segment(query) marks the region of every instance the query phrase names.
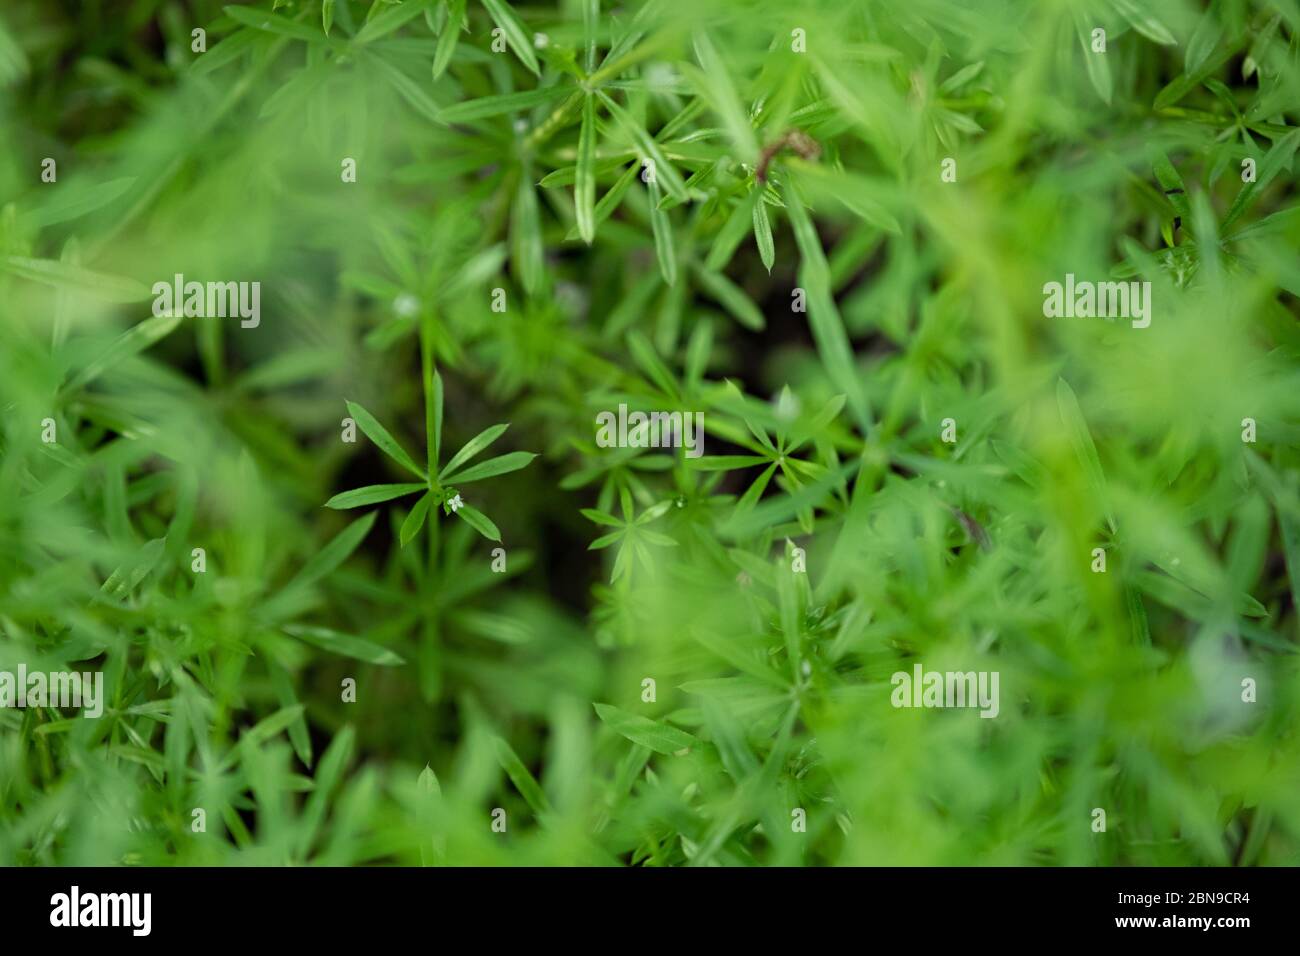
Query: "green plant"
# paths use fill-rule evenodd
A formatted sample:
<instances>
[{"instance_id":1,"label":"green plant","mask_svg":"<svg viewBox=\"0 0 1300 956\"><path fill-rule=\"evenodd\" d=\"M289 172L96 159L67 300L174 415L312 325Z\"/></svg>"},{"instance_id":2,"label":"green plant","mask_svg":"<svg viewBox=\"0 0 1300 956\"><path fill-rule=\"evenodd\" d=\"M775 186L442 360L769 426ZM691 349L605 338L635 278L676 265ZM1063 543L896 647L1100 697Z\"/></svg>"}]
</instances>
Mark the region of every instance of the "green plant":
<instances>
[{"instance_id":1,"label":"green plant","mask_svg":"<svg viewBox=\"0 0 1300 956\"><path fill-rule=\"evenodd\" d=\"M1295 864L1299 853L1300 392L1295 154L1300 142L1299 14L1290 0L1005 3L646 0L628 5L441 0L222 3L132 0L116 6L9 3L0 15L0 311L0 667L103 672L108 701L100 720L51 706L0 709L0 862L25 864L356 865ZM178 276L261 283L261 322L148 313L152 284ZM999 715L892 705L893 677L928 671L1000 673ZM1150 325L1047 314L1044 286L1065 280L1149 283ZM703 414L704 449L602 446L596 417L624 405L638 413Z\"/></svg>"},{"instance_id":2,"label":"green plant","mask_svg":"<svg viewBox=\"0 0 1300 956\"><path fill-rule=\"evenodd\" d=\"M440 378L435 371L430 395L425 398L433 405L429 417L429 454L427 470L421 469L382 425L361 406L348 401L347 408L365 434L396 462L423 479L423 483L395 483L372 485L335 495L326 503L327 507L339 509L353 508L387 501L420 491L425 492L403 522L400 534L401 543L405 545L421 531L431 505L440 504L445 514L455 513L490 541L501 541L500 532L487 516L471 506L462 503L459 492L451 483L465 484L517 470L526 466L536 455L514 451L466 468L469 461L493 443L509 426L504 424L491 426L465 444L440 470L437 466L442 428L443 394Z\"/></svg>"}]
</instances>

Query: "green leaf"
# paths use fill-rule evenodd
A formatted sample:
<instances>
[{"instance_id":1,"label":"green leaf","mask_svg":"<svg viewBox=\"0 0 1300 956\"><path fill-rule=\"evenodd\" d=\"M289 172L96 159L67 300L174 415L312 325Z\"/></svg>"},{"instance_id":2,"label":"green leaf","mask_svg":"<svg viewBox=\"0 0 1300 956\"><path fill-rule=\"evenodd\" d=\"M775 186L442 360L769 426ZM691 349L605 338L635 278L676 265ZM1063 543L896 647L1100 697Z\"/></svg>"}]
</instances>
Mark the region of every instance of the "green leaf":
<instances>
[{"instance_id":1,"label":"green leaf","mask_svg":"<svg viewBox=\"0 0 1300 956\"><path fill-rule=\"evenodd\" d=\"M485 461L473 466L458 474L446 476L446 480L460 485L516 471L525 467L538 455L534 453L522 452L512 452Z\"/></svg>"},{"instance_id":2,"label":"green leaf","mask_svg":"<svg viewBox=\"0 0 1300 956\"><path fill-rule=\"evenodd\" d=\"M1223 36L1223 28L1218 0L1213 0L1208 10L1201 15L1196 28L1189 40L1185 51L1184 66L1186 73L1193 74L1206 62Z\"/></svg>"},{"instance_id":3,"label":"green leaf","mask_svg":"<svg viewBox=\"0 0 1300 956\"><path fill-rule=\"evenodd\" d=\"M25 77L29 71L29 64L23 50L13 38L4 22L0 19L0 87L6 87Z\"/></svg>"},{"instance_id":4,"label":"green leaf","mask_svg":"<svg viewBox=\"0 0 1300 956\"><path fill-rule=\"evenodd\" d=\"M686 463L688 467L703 471L727 471L750 467L767 463L768 459L760 456L752 455L726 455L724 456L702 456L695 459L688 459Z\"/></svg>"},{"instance_id":5,"label":"green leaf","mask_svg":"<svg viewBox=\"0 0 1300 956\"><path fill-rule=\"evenodd\" d=\"M1253 237L1259 237L1289 232L1300 222L1300 206L1281 210L1234 231L1227 238L1238 241Z\"/></svg>"},{"instance_id":6,"label":"green leaf","mask_svg":"<svg viewBox=\"0 0 1300 956\"><path fill-rule=\"evenodd\" d=\"M628 190L637 177L638 167L634 164L628 168L605 194L596 205L594 220L596 226L608 219L621 203Z\"/></svg>"},{"instance_id":7,"label":"green leaf","mask_svg":"<svg viewBox=\"0 0 1300 956\"><path fill-rule=\"evenodd\" d=\"M399 68L391 64L381 56L363 51L358 51L357 58L375 70L411 107L434 123L441 126L447 125L436 102L413 80Z\"/></svg>"},{"instance_id":8,"label":"green leaf","mask_svg":"<svg viewBox=\"0 0 1300 956\"><path fill-rule=\"evenodd\" d=\"M321 758L316 772L314 789L307 799L298 834L298 849L300 856L306 856L325 816L328 807L353 752L355 737L355 732L351 726L344 726L334 736Z\"/></svg>"},{"instance_id":9,"label":"green leaf","mask_svg":"<svg viewBox=\"0 0 1300 956\"><path fill-rule=\"evenodd\" d=\"M489 427L473 438L462 447L439 473L439 482L448 480L457 468L488 447L508 429L509 424L498 424Z\"/></svg>"},{"instance_id":10,"label":"green leaf","mask_svg":"<svg viewBox=\"0 0 1300 956\"><path fill-rule=\"evenodd\" d=\"M50 200L27 214L26 221L36 228L43 228L81 217L110 204L125 194L137 181L137 177L123 177L97 184L61 185Z\"/></svg>"},{"instance_id":11,"label":"green leaf","mask_svg":"<svg viewBox=\"0 0 1300 956\"><path fill-rule=\"evenodd\" d=\"M653 345L645 335L637 331L628 332L626 339L631 356L637 365L656 386L669 396L675 397L679 396L679 390L671 372L659 356Z\"/></svg>"},{"instance_id":12,"label":"green leaf","mask_svg":"<svg viewBox=\"0 0 1300 956\"><path fill-rule=\"evenodd\" d=\"M750 485L738 501L733 513L733 521L739 521L750 513L756 506L767 486L777 470L778 466L775 462L768 465Z\"/></svg>"},{"instance_id":13,"label":"green leaf","mask_svg":"<svg viewBox=\"0 0 1300 956\"><path fill-rule=\"evenodd\" d=\"M219 69L224 66L237 60L250 50L258 46L262 39L258 31L242 30L229 36L210 48L206 53L194 60L190 68L190 73L196 76L206 75Z\"/></svg>"},{"instance_id":14,"label":"green leaf","mask_svg":"<svg viewBox=\"0 0 1300 956\"><path fill-rule=\"evenodd\" d=\"M761 199L762 189L755 188L750 191L747 196L736 204L726 222L715 236L708 255L705 260L705 267L717 271L723 269L730 261L738 247L750 229L755 215L754 207Z\"/></svg>"},{"instance_id":15,"label":"green leaf","mask_svg":"<svg viewBox=\"0 0 1300 956\"><path fill-rule=\"evenodd\" d=\"M335 0L322 0L321 9L323 31L328 37L333 23L334 15Z\"/></svg>"},{"instance_id":16,"label":"green leaf","mask_svg":"<svg viewBox=\"0 0 1300 956\"><path fill-rule=\"evenodd\" d=\"M793 492L789 492L762 502L751 502L751 507L743 508L738 505L733 515L720 529L726 535L735 539L744 539L789 519L798 514L823 505L844 481L846 476L857 467L857 463L851 460L836 469L830 470L820 479ZM768 466L759 479L765 481L770 478L776 465Z\"/></svg>"},{"instance_id":17,"label":"green leaf","mask_svg":"<svg viewBox=\"0 0 1300 956\"><path fill-rule=\"evenodd\" d=\"M282 352L271 357L238 376L234 384L235 389L246 392L269 391L303 384L315 378L327 376L337 368L340 357L327 348L309 348L298 351Z\"/></svg>"},{"instance_id":18,"label":"green leaf","mask_svg":"<svg viewBox=\"0 0 1300 956\"><path fill-rule=\"evenodd\" d=\"M418 534L425 524L432 498L432 491L421 497L403 522L399 534L401 546L405 547Z\"/></svg>"},{"instance_id":19,"label":"green leaf","mask_svg":"<svg viewBox=\"0 0 1300 956\"><path fill-rule=\"evenodd\" d=\"M539 816L550 812L549 804L542 788L504 738L496 737L493 742L498 761L530 808Z\"/></svg>"},{"instance_id":20,"label":"green leaf","mask_svg":"<svg viewBox=\"0 0 1300 956\"><path fill-rule=\"evenodd\" d=\"M540 76L540 68L533 50L531 34L510 5L502 0L483 0L483 4L494 22L502 31L507 43L527 68L534 74Z\"/></svg>"},{"instance_id":21,"label":"green leaf","mask_svg":"<svg viewBox=\"0 0 1300 956\"><path fill-rule=\"evenodd\" d=\"M701 747L701 741L693 735L664 723L642 716L632 714L607 704L595 703L594 708L599 718L614 731L636 744L647 747L656 753L674 755L684 750L695 749Z\"/></svg>"},{"instance_id":22,"label":"green leaf","mask_svg":"<svg viewBox=\"0 0 1300 956\"><path fill-rule=\"evenodd\" d=\"M700 286L713 298L722 304L724 308L744 326L752 330L761 331L766 325L763 314L742 289L720 272L716 272L698 264L695 268L695 273Z\"/></svg>"},{"instance_id":23,"label":"green leaf","mask_svg":"<svg viewBox=\"0 0 1300 956\"><path fill-rule=\"evenodd\" d=\"M529 295L536 293L542 286L544 262L543 244L536 192L531 179L531 170L525 168L519 177L515 201L512 207L510 232L512 265L513 274Z\"/></svg>"},{"instance_id":24,"label":"green leaf","mask_svg":"<svg viewBox=\"0 0 1300 956\"><path fill-rule=\"evenodd\" d=\"M583 508L579 511L583 516L598 524L622 528L626 523L605 512L595 509Z\"/></svg>"},{"instance_id":25,"label":"green leaf","mask_svg":"<svg viewBox=\"0 0 1300 956\"><path fill-rule=\"evenodd\" d=\"M867 399L844 325L831 293L830 272L817 232L795 189L788 183L783 193L801 257L800 282L807 292L808 319L818 351L836 388L847 396L848 405L860 429L866 434L872 431Z\"/></svg>"},{"instance_id":26,"label":"green leaf","mask_svg":"<svg viewBox=\"0 0 1300 956\"><path fill-rule=\"evenodd\" d=\"M1089 431L1075 392L1063 378L1057 378L1057 398L1059 411L1068 439L1083 470L1086 482L1097 495L1108 516L1109 512L1105 477L1096 448Z\"/></svg>"},{"instance_id":27,"label":"green leaf","mask_svg":"<svg viewBox=\"0 0 1300 956\"><path fill-rule=\"evenodd\" d=\"M594 238L596 229L595 208L595 148L596 134L595 97L589 93L584 98L583 112L580 130L576 170L575 195L575 213L579 234L584 242L590 246Z\"/></svg>"},{"instance_id":28,"label":"green leaf","mask_svg":"<svg viewBox=\"0 0 1300 956\"><path fill-rule=\"evenodd\" d=\"M1236 52L1232 47L1217 48L1202 65L1194 73L1190 72L1181 74L1164 87L1153 100L1153 109L1163 110L1173 106L1189 93L1199 88L1206 77L1220 69L1225 62Z\"/></svg>"},{"instance_id":29,"label":"green leaf","mask_svg":"<svg viewBox=\"0 0 1300 956\"><path fill-rule=\"evenodd\" d=\"M401 4L391 7L368 20L352 40L355 45L364 45L390 34L407 22L420 14L427 5L426 0L405 0Z\"/></svg>"},{"instance_id":30,"label":"green leaf","mask_svg":"<svg viewBox=\"0 0 1300 956\"><path fill-rule=\"evenodd\" d=\"M1111 0L1111 2L1126 20L1141 34L1154 42L1163 45L1176 45L1177 41L1173 34L1163 23L1132 0Z\"/></svg>"},{"instance_id":31,"label":"green leaf","mask_svg":"<svg viewBox=\"0 0 1300 956\"><path fill-rule=\"evenodd\" d=\"M360 544L372 527L377 513L371 512L353 522L335 537L306 563L284 589L284 592L309 585L329 574L343 563Z\"/></svg>"},{"instance_id":32,"label":"green leaf","mask_svg":"<svg viewBox=\"0 0 1300 956\"><path fill-rule=\"evenodd\" d=\"M6 255L0 257L0 269L22 278L59 288L73 291L101 300L126 303L141 301L151 296L150 288L136 280L104 274L59 261Z\"/></svg>"},{"instance_id":33,"label":"green leaf","mask_svg":"<svg viewBox=\"0 0 1300 956\"><path fill-rule=\"evenodd\" d=\"M373 642L328 628L308 625L290 624L282 628L289 635L326 651L380 666L396 666L405 664L405 660L391 650Z\"/></svg>"},{"instance_id":34,"label":"green leaf","mask_svg":"<svg viewBox=\"0 0 1300 956\"><path fill-rule=\"evenodd\" d=\"M599 550L609 546L624 537L626 530L624 529L599 537L591 542L588 546L588 550Z\"/></svg>"},{"instance_id":35,"label":"green leaf","mask_svg":"<svg viewBox=\"0 0 1300 956\"><path fill-rule=\"evenodd\" d=\"M1220 230L1225 233L1258 199L1264 190L1283 169L1289 167L1300 143L1300 129L1295 129L1278 139L1259 163L1255 183L1244 183L1225 216Z\"/></svg>"},{"instance_id":36,"label":"green leaf","mask_svg":"<svg viewBox=\"0 0 1300 956\"><path fill-rule=\"evenodd\" d=\"M454 513L481 534L490 541L501 542L501 535L499 529L486 515L469 505L463 505Z\"/></svg>"},{"instance_id":37,"label":"green leaf","mask_svg":"<svg viewBox=\"0 0 1300 956\"><path fill-rule=\"evenodd\" d=\"M537 105L551 101L572 92L569 88L561 86L553 86L533 90L471 99L442 109L440 115L443 121L449 123L465 122L533 108Z\"/></svg>"},{"instance_id":38,"label":"green leaf","mask_svg":"<svg viewBox=\"0 0 1300 956\"><path fill-rule=\"evenodd\" d=\"M846 402L846 397L842 395L836 395L826 402L806 425L800 425L792 430L791 438L787 449L787 453L798 448L811 438L818 436L839 414Z\"/></svg>"},{"instance_id":39,"label":"green leaf","mask_svg":"<svg viewBox=\"0 0 1300 956\"><path fill-rule=\"evenodd\" d=\"M736 160L751 164L757 161L759 149L753 128L732 81L732 74L723 63L707 33L699 30L692 37L695 53L703 72L694 75L697 85L713 110L721 119L728 136L736 150Z\"/></svg>"},{"instance_id":40,"label":"green leaf","mask_svg":"<svg viewBox=\"0 0 1300 956\"><path fill-rule=\"evenodd\" d=\"M763 265L770 274L774 264L775 255L774 242L766 205L761 196L753 205L753 223L755 239ZM754 188L761 191L761 187Z\"/></svg>"},{"instance_id":41,"label":"green leaf","mask_svg":"<svg viewBox=\"0 0 1300 956\"><path fill-rule=\"evenodd\" d=\"M427 483L397 483L365 486L335 495L325 503L325 507L333 509L349 509L387 501L418 491L427 489Z\"/></svg>"},{"instance_id":42,"label":"green leaf","mask_svg":"<svg viewBox=\"0 0 1300 956\"><path fill-rule=\"evenodd\" d=\"M675 285L677 278L677 262L672 225L667 212L659 206L660 192L656 179L652 178L648 186L650 206L650 216L657 258L661 274L666 284L670 286Z\"/></svg>"},{"instance_id":43,"label":"green leaf","mask_svg":"<svg viewBox=\"0 0 1300 956\"><path fill-rule=\"evenodd\" d=\"M436 774L427 763L425 767L418 776L417 781L417 786L421 793L431 795L436 797L442 794L441 786Z\"/></svg>"},{"instance_id":44,"label":"green leaf","mask_svg":"<svg viewBox=\"0 0 1300 956\"><path fill-rule=\"evenodd\" d=\"M1177 214L1185 219L1189 217L1188 195L1184 181L1163 150L1156 148L1153 151L1153 170L1160 185Z\"/></svg>"},{"instance_id":45,"label":"green leaf","mask_svg":"<svg viewBox=\"0 0 1300 956\"><path fill-rule=\"evenodd\" d=\"M672 498L658 502L646 509L636 520L633 524L642 525L651 522L667 513L673 506Z\"/></svg>"},{"instance_id":46,"label":"green leaf","mask_svg":"<svg viewBox=\"0 0 1300 956\"><path fill-rule=\"evenodd\" d=\"M124 598L143 582L159 563L165 553L166 538L157 538L151 540L127 561L113 571L101 586L100 592L111 598L118 599Z\"/></svg>"},{"instance_id":47,"label":"green leaf","mask_svg":"<svg viewBox=\"0 0 1300 956\"><path fill-rule=\"evenodd\" d=\"M401 465L427 481L428 476L423 471L385 428L365 409L357 403L346 401L346 406L355 422L374 444Z\"/></svg>"},{"instance_id":48,"label":"green leaf","mask_svg":"<svg viewBox=\"0 0 1300 956\"><path fill-rule=\"evenodd\" d=\"M959 70L940 85L939 90L941 94L949 94L959 90L965 85L981 73L985 66L985 61L981 60L967 65Z\"/></svg>"},{"instance_id":49,"label":"green leaf","mask_svg":"<svg viewBox=\"0 0 1300 956\"><path fill-rule=\"evenodd\" d=\"M595 92L617 123L632 140L641 153L643 159L648 158L654 162L656 180L661 182L666 192L679 202L686 202L688 198L683 182L679 174L664 155L658 145L640 125L628 113L600 89Z\"/></svg>"},{"instance_id":50,"label":"green leaf","mask_svg":"<svg viewBox=\"0 0 1300 956\"><path fill-rule=\"evenodd\" d=\"M600 16L600 5L599 0L581 0L583 28L584 62L584 71L589 75L595 68L596 62L598 37L597 33Z\"/></svg>"},{"instance_id":51,"label":"green leaf","mask_svg":"<svg viewBox=\"0 0 1300 956\"><path fill-rule=\"evenodd\" d=\"M98 377L110 368L132 355L138 354L171 333L181 322L181 317L163 315L144 320L120 336L68 382L64 387L64 392L75 392Z\"/></svg>"},{"instance_id":52,"label":"green leaf","mask_svg":"<svg viewBox=\"0 0 1300 956\"><path fill-rule=\"evenodd\" d=\"M1076 28L1079 41L1082 48L1086 71L1092 86L1104 103L1111 105L1113 92L1113 81L1108 58L1110 54L1106 52L1096 52L1092 50L1090 32L1081 20L1076 19Z\"/></svg>"},{"instance_id":53,"label":"green leaf","mask_svg":"<svg viewBox=\"0 0 1300 956\"><path fill-rule=\"evenodd\" d=\"M298 716L288 726L290 741L301 762L307 767L311 767L313 753L311 740L304 715L304 711L297 698L291 677L284 667L273 661L268 661L268 668L277 698L282 708L291 709L297 708Z\"/></svg>"},{"instance_id":54,"label":"green leaf","mask_svg":"<svg viewBox=\"0 0 1300 956\"><path fill-rule=\"evenodd\" d=\"M327 39L314 29L268 11L244 6L227 6L223 8L226 15L237 22L258 30L277 35L306 41L310 43L322 43Z\"/></svg>"},{"instance_id":55,"label":"green leaf","mask_svg":"<svg viewBox=\"0 0 1300 956\"><path fill-rule=\"evenodd\" d=\"M246 747L256 747L272 739L302 717L304 708L301 704L278 710L257 723L251 728L243 733L240 738L240 745ZM227 759L227 765L232 764L238 755L232 753L231 757Z\"/></svg>"},{"instance_id":56,"label":"green leaf","mask_svg":"<svg viewBox=\"0 0 1300 956\"><path fill-rule=\"evenodd\" d=\"M466 0L449 0L447 7L447 18L437 43L432 70L433 77L435 81L444 73L454 54L457 46L459 35L466 23Z\"/></svg>"}]
</instances>

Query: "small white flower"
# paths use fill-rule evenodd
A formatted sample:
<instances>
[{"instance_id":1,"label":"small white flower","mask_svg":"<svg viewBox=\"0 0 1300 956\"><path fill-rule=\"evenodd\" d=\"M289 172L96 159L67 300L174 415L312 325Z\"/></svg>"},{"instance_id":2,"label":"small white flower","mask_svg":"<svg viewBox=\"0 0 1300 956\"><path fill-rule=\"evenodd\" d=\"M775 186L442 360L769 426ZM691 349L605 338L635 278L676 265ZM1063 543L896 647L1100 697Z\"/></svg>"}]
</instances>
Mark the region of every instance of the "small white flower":
<instances>
[{"instance_id":1,"label":"small white flower","mask_svg":"<svg viewBox=\"0 0 1300 956\"><path fill-rule=\"evenodd\" d=\"M408 318L415 316L419 309L419 300L414 296L409 293L404 292L395 298L393 305L394 310L399 317Z\"/></svg>"},{"instance_id":2,"label":"small white flower","mask_svg":"<svg viewBox=\"0 0 1300 956\"><path fill-rule=\"evenodd\" d=\"M549 37L543 33L535 33L533 39L535 48L540 49L546 48L549 44Z\"/></svg>"},{"instance_id":3,"label":"small white flower","mask_svg":"<svg viewBox=\"0 0 1300 956\"><path fill-rule=\"evenodd\" d=\"M464 504L459 494L457 494L447 503L453 513L457 511Z\"/></svg>"}]
</instances>

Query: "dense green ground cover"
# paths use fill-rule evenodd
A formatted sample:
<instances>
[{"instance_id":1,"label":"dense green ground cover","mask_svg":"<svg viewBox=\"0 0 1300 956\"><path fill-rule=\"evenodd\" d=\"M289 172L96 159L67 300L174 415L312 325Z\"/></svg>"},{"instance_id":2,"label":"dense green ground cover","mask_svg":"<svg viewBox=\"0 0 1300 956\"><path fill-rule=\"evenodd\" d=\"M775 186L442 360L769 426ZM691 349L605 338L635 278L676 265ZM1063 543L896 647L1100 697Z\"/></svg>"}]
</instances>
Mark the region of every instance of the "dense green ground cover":
<instances>
[{"instance_id":1,"label":"dense green ground cover","mask_svg":"<svg viewBox=\"0 0 1300 956\"><path fill-rule=\"evenodd\" d=\"M27 864L1294 864L1300 861L1300 678L1296 665L1300 584L1300 225L1294 179L1300 124L1300 4L1293 0L1177 2L735 0L294 2L15 1L0 14L0 667L103 672L108 701L99 720L44 706L0 710L0 862ZM998 672L1000 712L893 707L891 674L925 670ZM600 447L597 416L620 408L704 413L704 451ZM1045 282L1147 281L1150 324L1044 314ZM260 320L155 315L153 284L186 280L260 283Z\"/></svg>"}]
</instances>

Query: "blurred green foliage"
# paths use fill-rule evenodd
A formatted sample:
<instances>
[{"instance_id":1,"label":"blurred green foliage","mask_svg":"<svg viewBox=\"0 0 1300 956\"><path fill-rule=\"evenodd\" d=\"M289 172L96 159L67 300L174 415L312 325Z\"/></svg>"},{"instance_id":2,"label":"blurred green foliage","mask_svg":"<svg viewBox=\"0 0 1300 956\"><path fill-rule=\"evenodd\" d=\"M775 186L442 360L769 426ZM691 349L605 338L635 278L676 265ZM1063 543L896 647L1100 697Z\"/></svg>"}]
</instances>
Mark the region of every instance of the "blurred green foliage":
<instances>
[{"instance_id":1,"label":"blurred green foliage","mask_svg":"<svg viewBox=\"0 0 1300 956\"><path fill-rule=\"evenodd\" d=\"M562 0L279 1L227 7L205 0L16 1L0 15L0 668L103 670L110 700L102 720L47 708L0 710L0 862L26 864L1294 864L1300 861L1300 678L1296 666L1300 580L1300 227L1294 178L1300 123L1300 5L1293 0L1046 1ZM1043 316L1043 284L1066 276L1151 282L1153 324ZM890 674L924 668L1001 673L1001 714L892 708ZM260 281L262 322L150 316L149 286L179 273L195 281ZM618 408L705 413L706 452L597 447L594 420ZM451 450L492 440L495 465L446 467Z\"/></svg>"}]
</instances>

